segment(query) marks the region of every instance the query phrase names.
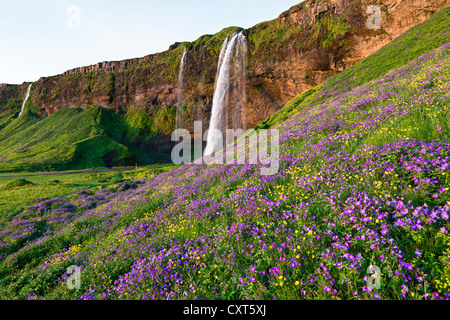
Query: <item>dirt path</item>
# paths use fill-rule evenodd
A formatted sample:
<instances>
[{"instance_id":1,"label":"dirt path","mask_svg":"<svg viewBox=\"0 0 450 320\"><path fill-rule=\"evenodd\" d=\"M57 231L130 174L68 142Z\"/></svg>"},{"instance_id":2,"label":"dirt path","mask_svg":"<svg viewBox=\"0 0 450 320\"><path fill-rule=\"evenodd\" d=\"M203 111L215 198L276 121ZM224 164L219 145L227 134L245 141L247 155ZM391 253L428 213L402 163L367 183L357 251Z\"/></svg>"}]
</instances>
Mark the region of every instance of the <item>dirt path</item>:
<instances>
[{"instance_id":1,"label":"dirt path","mask_svg":"<svg viewBox=\"0 0 450 320\"><path fill-rule=\"evenodd\" d=\"M107 169L94 170L90 170L70 171L60 172L38 173L18 173L14 175L4 175L0 174L0 178L4 178L27 177L47 176L64 175L80 174L85 173L92 173L113 172L117 172L130 171L135 170L135 167L131 167L127 168Z\"/></svg>"}]
</instances>

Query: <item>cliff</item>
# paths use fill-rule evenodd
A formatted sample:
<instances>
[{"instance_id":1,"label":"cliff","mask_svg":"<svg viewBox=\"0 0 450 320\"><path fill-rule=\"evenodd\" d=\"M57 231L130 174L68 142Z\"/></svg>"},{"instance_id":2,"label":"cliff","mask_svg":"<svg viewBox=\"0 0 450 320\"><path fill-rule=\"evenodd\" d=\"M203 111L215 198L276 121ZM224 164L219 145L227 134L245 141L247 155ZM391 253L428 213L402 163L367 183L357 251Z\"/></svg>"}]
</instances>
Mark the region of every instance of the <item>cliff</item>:
<instances>
[{"instance_id":1,"label":"cliff","mask_svg":"<svg viewBox=\"0 0 450 320\"><path fill-rule=\"evenodd\" d=\"M274 20L262 23L243 31L248 40L247 101L246 115L249 126L253 126L265 119L298 94L323 82L373 53L412 27L426 20L442 8L450 4L450 0L308 0L289 9ZM39 79L33 86L31 98L34 112L43 118L63 108L101 106L121 112L132 110L144 111L151 118L162 112L169 114L168 110L177 104L178 87L177 82L179 63L185 47L187 51L184 94L189 119L204 120L206 131L210 113L218 56L224 39L241 28L230 27L214 35L206 35L191 43L175 43L167 51L137 59L100 63L67 71L60 75ZM381 10L381 29L368 29L367 24L370 14L367 9L371 5L377 5ZM0 99L22 98L26 89L25 85L0 88ZM160 135L168 135L173 128L161 126L158 130Z\"/></svg>"}]
</instances>

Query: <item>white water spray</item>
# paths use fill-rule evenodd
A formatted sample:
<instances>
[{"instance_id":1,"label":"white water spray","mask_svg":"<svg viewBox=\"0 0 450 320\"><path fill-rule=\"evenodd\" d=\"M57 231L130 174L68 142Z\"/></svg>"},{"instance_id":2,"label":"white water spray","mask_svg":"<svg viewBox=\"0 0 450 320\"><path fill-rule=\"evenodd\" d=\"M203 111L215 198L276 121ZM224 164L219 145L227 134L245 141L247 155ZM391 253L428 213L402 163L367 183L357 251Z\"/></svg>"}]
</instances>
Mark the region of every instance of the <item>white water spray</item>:
<instances>
[{"instance_id":1,"label":"white water spray","mask_svg":"<svg viewBox=\"0 0 450 320\"><path fill-rule=\"evenodd\" d=\"M244 83L246 71L246 54L247 50L246 39L242 32L234 34L224 41L219 58L213 101L212 112L209 131L207 139L207 145L204 154L206 156L211 155L219 145L224 132L228 125L228 112L232 107L232 123L233 129L237 129L242 122L240 120L245 102L245 83ZM233 87L230 86L232 76L234 79ZM232 94L230 102L234 105L229 106L230 100L230 90Z\"/></svg>"},{"instance_id":2,"label":"white water spray","mask_svg":"<svg viewBox=\"0 0 450 320\"><path fill-rule=\"evenodd\" d=\"M184 123L184 121L182 121L182 111L181 109L184 102L183 88L184 84L184 68L185 60L187 52L187 50L185 47L183 55L180 62L179 74L178 81L177 105L176 116L176 129L183 129Z\"/></svg>"},{"instance_id":3,"label":"white water spray","mask_svg":"<svg viewBox=\"0 0 450 320\"><path fill-rule=\"evenodd\" d=\"M29 97L31 88L32 86L32 84L30 84L27 89L26 95L22 105L21 111L18 116L17 118L19 118L22 114L24 110L25 106L26 103Z\"/></svg>"}]
</instances>

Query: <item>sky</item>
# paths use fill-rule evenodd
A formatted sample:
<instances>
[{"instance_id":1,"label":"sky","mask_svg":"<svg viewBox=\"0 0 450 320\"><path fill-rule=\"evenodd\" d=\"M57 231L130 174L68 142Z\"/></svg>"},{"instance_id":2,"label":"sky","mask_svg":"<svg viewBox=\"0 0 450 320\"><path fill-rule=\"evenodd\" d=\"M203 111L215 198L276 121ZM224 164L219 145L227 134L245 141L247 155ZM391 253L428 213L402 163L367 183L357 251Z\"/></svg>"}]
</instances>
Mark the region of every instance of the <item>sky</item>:
<instances>
[{"instance_id":1,"label":"sky","mask_svg":"<svg viewBox=\"0 0 450 320\"><path fill-rule=\"evenodd\" d=\"M207 0L74 0L0 0L0 83L20 84L35 81L42 77L60 74L69 69L90 65L105 61L113 61L139 57L167 50L174 42L193 41L205 34L213 34L229 26L248 28L261 22L277 18L283 12L302 0L229 0L225 1Z\"/></svg>"}]
</instances>

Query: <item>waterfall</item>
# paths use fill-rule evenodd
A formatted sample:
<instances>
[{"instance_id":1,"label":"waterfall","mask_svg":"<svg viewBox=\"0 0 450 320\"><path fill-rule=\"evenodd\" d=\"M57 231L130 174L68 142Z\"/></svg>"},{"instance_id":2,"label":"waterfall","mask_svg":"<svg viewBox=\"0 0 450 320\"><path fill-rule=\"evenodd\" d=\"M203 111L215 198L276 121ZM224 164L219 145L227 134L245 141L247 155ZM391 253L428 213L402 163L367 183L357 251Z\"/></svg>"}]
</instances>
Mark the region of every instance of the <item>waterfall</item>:
<instances>
[{"instance_id":1,"label":"waterfall","mask_svg":"<svg viewBox=\"0 0 450 320\"><path fill-rule=\"evenodd\" d=\"M183 129L184 125L185 125L183 120L182 113L182 106L184 102L183 88L184 84L184 68L185 60L187 52L187 50L185 47L180 63L179 73L178 80L178 87L177 100L176 121L176 129Z\"/></svg>"},{"instance_id":2,"label":"waterfall","mask_svg":"<svg viewBox=\"0 0 450 320\"><path fill-rule=\"evenodd\" d=\"M215 150L220 140L219 131L223 138L224 130L231 126L235 129L242 128L245 123L243 115L245 104L245 87L246 65L246 58L247 48L246 39L242 32L234 34L225 40L220 53L217 72L210 125L207 141L207 145L204 154L206 156L211 155ZM229 118L229 112L231 115L231 122Z\"/></svg>"},{"instance_id":3,"label":"waterfall","mask_svg":"<svg viewBox=\"0 0 450 320\"><path fill-rule=\"evenodd\" d=\"M32 86L32 84L30 84L27 89L26 95L22 105L21 111L18 116L17 118L19 118L22 114L24 110L25 106L26 103L29 97L31 88Z\"/></svg>"}]
</instances>

